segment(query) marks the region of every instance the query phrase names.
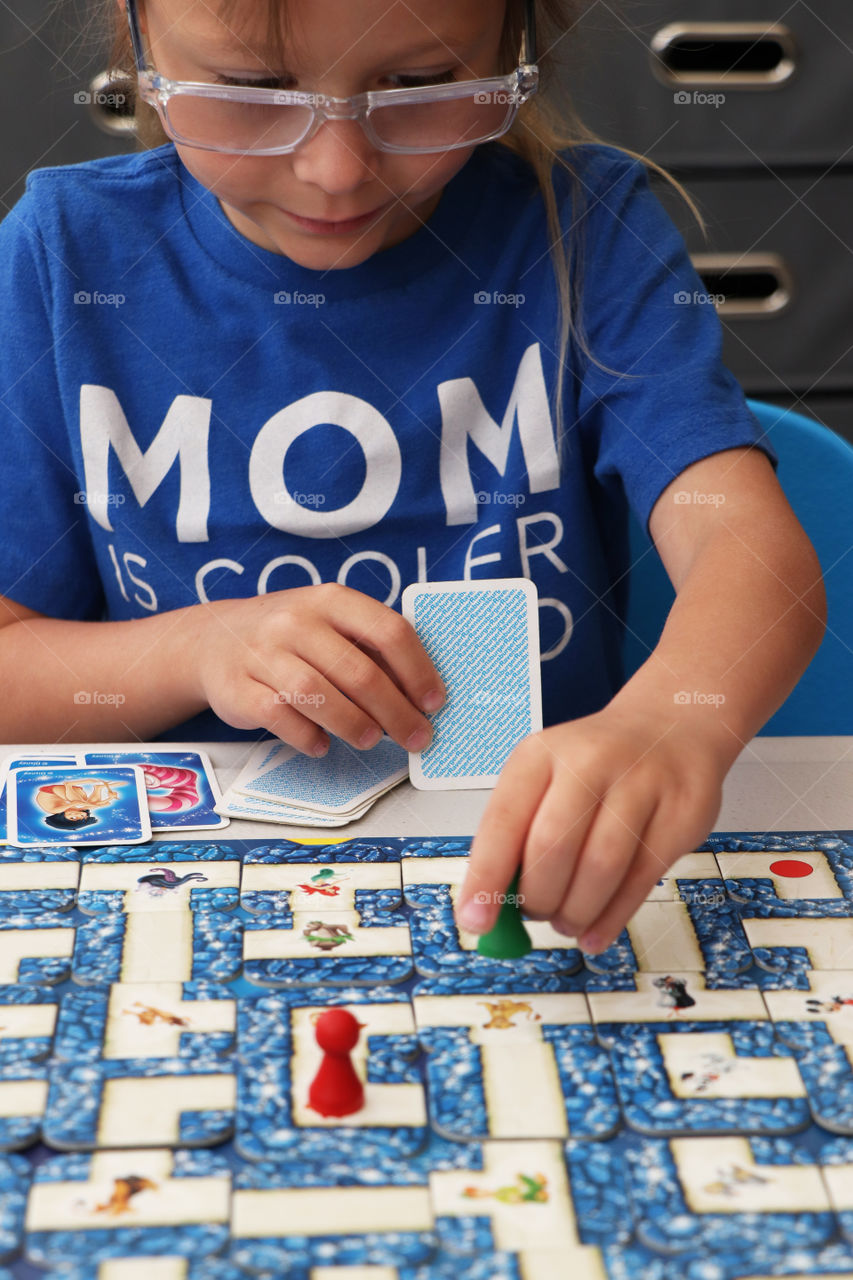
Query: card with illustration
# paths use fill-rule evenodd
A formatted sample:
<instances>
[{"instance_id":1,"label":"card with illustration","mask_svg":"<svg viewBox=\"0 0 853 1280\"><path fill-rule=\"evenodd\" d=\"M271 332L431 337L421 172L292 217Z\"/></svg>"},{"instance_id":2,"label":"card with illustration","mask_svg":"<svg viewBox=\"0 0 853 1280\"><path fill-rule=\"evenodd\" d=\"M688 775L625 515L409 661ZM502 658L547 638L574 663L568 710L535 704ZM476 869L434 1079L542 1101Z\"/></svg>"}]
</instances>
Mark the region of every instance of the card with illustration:
<instances>
[{"instance_id":1,"label":"card with illustration","mask_svg":"<svg viewBox=\"0 0 853 1280\"><path fill-rule=\"evenodd\" d=\"M8 777L8 841L20 847L37 846L47 842L81 845L124 844L142 843L150 839L151 833L143 775L140 766L106 766L96 771L78 766L50 766L10 770Z\"/></svg>"},{"instance_id":2,"label":"card with illustration","mask_svg":"<svg viewBox=\"0 0 853 1280\"><path fill-rule=\"evenodd\" d=\"M13 769L46 765L78 765L78 759L74 753L64 754L40 753L36 756L10 756L5 759L0 766L0 844L7 843L7 783L9 771Z\"/></svg>"},{"instance_id":3,"label":"card with illustration","mask_svg":"<svg viewBox=\"0 0 853 1280\"><path fill-rule=\"evenodd\" d=\"M82 762L86 766L121 765L139 765L143 771L151 828L156 831L174 831L221 828L229 825L230 819L217 813L213 807L221 800L221 792L211 764L206 754L198 751L120 752L85 752Z\"/></svg>"}]
</instances>

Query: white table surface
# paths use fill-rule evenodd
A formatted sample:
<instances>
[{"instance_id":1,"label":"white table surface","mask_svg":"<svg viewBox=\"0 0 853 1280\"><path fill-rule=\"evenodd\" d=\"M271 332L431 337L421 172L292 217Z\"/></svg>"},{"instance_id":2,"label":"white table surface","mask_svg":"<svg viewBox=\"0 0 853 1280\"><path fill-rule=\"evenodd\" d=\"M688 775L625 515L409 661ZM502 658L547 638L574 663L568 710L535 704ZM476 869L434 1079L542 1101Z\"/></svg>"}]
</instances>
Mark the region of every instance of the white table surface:
<instances>
[{"instance_id":1,"label":"white table surface","mask_svg":"<svg viewBox=\"0 0 853 1280\"><path fill-rule=\"evenodd\" d=\"M853 829L853 737L757 737L741 753L725 781L722 809L713 828L718 831L741 831ZM490 791L419 791L405 781L377 801L362 819L342 827L327 829L328 838L354 838L362 836L473 836L490 795ZM255 744L241 742L187 743L66 743L56 744L13 744L3 748L3 754L35 755L38 751L105 750L204 750L210 758L223 792L246 762ZM219 831L187 833L188 838L202 839L317 838L323 834L321 829L232 819L230 826ZM169 832L159 838L174 840L177 833Z\"/></svg>"}]
</instances>

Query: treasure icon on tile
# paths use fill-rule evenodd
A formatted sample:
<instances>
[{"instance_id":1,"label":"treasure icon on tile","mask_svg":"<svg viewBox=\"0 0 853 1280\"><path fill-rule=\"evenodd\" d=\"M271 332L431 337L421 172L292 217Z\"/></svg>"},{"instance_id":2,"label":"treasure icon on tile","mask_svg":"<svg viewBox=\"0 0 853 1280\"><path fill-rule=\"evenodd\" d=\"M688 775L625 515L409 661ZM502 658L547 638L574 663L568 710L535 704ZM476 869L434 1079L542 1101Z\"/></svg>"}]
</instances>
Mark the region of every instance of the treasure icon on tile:
<instances>
[{"instance_id":1,"label":"treasure icon on tile","mask_svg":"<svg viewBox=\"0 0 853 1280\"><path fill-rule=\"evenodd\" d=\"M414 989L413 1000L419 1038L427 1054L426 1072L432 1128L452 1139L466 1141L490 1138L563 1138L571 1136L602 1138L614 1133L621 1123L608 1056L596 1041L583 993L539 993L534 983L481 984L481 990L457 995L454 982L423 982Z\"/></svg>"},{"instance_id":2,"label":"treasure icon on tile","mask_svg":"<svg viewBox=\"0 0 853 1280\"><path fill-rule=\"evenodd\" d=\"M242 1156L258 1160L298 1155L304 1161L346 1160L353 1169L362 1169L366 1159L409 1157L425 1144L428 1132L425 1097L419 1070L413 1061L419 1050L410 1002L386 988L333 990L310 987L238 1002L238 1058L239 1104L235 1143ZM343 1108L325 1105L313 1092L327 1054L317 1027L322 1015L330 1009L347 1009L355 1025L352 1047L344 1050L346 1062L341 1069L358 1080L362 1092Z\"/></svg>"},{"instance_id":3,"label":"treasure icon on tile","mask_svg":"<svg viewBox=\"0 0 853 1280\"><path fill-rule=\"evenodd\" d=\"M467 872L468 858L448 854L430 858L419 852L417 856L404 856L402 866L404 897L413 909L409 918L416 971L426 977L439 977L451 974L498 981L538 975L569 974L581 970L582 960L576 941L556 932L548 922L526 921L525 925L532 942L532 949L521 959L494 959L477 951L478 936L457 928L454 912L458 893Z\"/></svg>"},{"instance_id":4,"label":"treasure icon on tile","mask_svg":"<svg viewBox=\"0 0 853 1280\"><path fill-rule=\"evenodd\" d=\"M819 1168L801 1146L785 1138L717 1136L640 1140L626 1150L632 1198L638 1209L637 1229L640 1240L654 1250L676 1253L698 1248L741 1251L759 1246L779 1253L803 1246L820 1246L831 1240L836 1226Z\"/></svg>"},{"instance_id":5,"label":"treasure icon on tile","mask_svg":"<svg viewBox=\"0 0 853 1280\"><path fill-rule=\"evenodd\" d=\"M69 991L64 995L53 1051L54 1059L74 1063L137 1059L178 1057L196 1061L230 1054L235 1047L236 1001L227 988L217 984L200 982L172 983L115 983L107 989Z\"/></svg>"},{"instance_id":6,"label":"treasure icon on tile","mask_svg":"<svg viewBox=\"0 0 853 1280\"><path fill-rule=\"evenodd\" d=\"M81 985L106 987L114 983L142 983L204 981L229 982L240 974L242 963L242 921L229 913L182 910L158 912L143 911L105 915L88 921L77 928L72 965L72 979Z\"/></svg>"},{"instance_id":7,"label":"treasure icon on tile","mask_svg":"<svg viewBox=\"0 0 853 1280\"><path fill-rule=\"evenodd\" d=\"M197 1259L220 1252L228 1240L231 1176L226 1158L213 1152L153 1149L55 1156L37 1168L28 1201L25 1223L25 1254L31 1264L44 1268L73 1264L94 1266L107 1259L167 1255Z\"/></svg>"}]
</instances>

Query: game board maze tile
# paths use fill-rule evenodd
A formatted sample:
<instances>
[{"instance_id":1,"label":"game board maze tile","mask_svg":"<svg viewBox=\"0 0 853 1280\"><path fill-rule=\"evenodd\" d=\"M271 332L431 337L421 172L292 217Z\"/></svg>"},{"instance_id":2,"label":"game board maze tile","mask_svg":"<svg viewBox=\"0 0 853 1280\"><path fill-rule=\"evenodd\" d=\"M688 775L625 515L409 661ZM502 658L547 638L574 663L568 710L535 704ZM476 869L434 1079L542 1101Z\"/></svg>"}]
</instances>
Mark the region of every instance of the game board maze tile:
<instances>
[{"instance_id":1,"label":"game board maze tile","mask_svg":"<svg viewBox=\"0 0 853 1280\"><path fill-rule=\"evenodd\" d=\"M751 907L740 907L742 924L757 964L771 973L803 977L808 970L849 970L853 964L853 917L798 917L788 918L751 916Z\"/></svg>"},{"instance_id":2,"label":"game board maze tile","mask_svg":"<svg viewBox=\"0 0 853 1280\"><path fill-rule=\"evenodd\" d=\"M457 928L454 911L459 889L467 871L467 858L447 855L439 858L403 857L402 868L404 898L413 909L409 919L415 964L418 973L429 978L452 974L468 974L497 981L504 981L532 975L546 976L579 971L582 966L582 957L576 941L558 933L546 922L524 921L534 949L521 959L502 960L480 955L477 950L478 936Z\"/></svg>"},{"instance_id":3,"label":"game board maze tile","mask_svg":"<svg viewBox=\"0 0 853 1280\"><path fill-rule=\"evenodd\" d=\"M430 1174L430 1186L436 1226L442 1248L452 1253L471 1254L500 1250L513 1252L575 1250L586 1242L581 1236L586 1225L574 1199L574 1183L571 1187L562 1143L538 1140L483 1142L479 1166L464 1170L437 1171ZM586 1152L604 1153L606 1144L582 1144ZM610 1219L606 1228L622 1235L617 1221ZM619 1211L624 1226L624 1191ZM598 1196L599 1203L608 1195L601 1189Z\"/></svg>"},{"instance_id":4,"label":"game board maze tile","mask_svg":"<svg viewBox=\"0 0 853 1280\"><path fill-rule=\"evenodd\" d=\"M768 914L791 915L846 915L853 909L853 846L849 839L837 833L766 833L758 837L748 833L744 835L712 835L707 842L712 849L730 895L735 901L753 906Z\"/></svg>"},{"instance_id":5,"label":"game board maze tile","mask_svg":"<svg viewBox=\"0 0 853 1280\"><path fill-rule=\"evenodd\" d=\"M123 1147L206 1146L225 1141L233 1133L237 1086L234 1066L226 1061L178 1058L150 1058L82 1063L55 1062L50 1069L50 1087L43 1124L44 1142L60 1150L90 1150Z\"/></svg>"},{"instance_id":6,"label":"game board maze tile","mask_svg":"<svg viewBox=\"0 0 853 1280\"><path fill-rule=\"evenodd\" d=\"M21 1155L2 1155L0 1159L0 1262L7 1262L19 1253L23 1244L23 1230L24 1216L32 1174L28 1160Z\"/></svg>"},{"instance_id":7,"label":"game board maze tile","mask_svg":"<svg viewBox=\"0 0 853 1280\"><path fill-rule=\"evenodd\" d=\"M0 1066L0 1150L12 1151L31 1146L41 1136L48 1092L48 1069L45 1064L26 1059L20 1059Z\"/></svg>"},{"instance_id":8,"label":"game board maze tile","mask_svg":"<svg viewBox=\"0 0 853 1280\"><path fill-rule=\"evenodd\" d=\"M299 1268L354 1266L408 1267L428 1260L436 1244L429 1191L426 1185L394 1185L378 1180L370 1185L336 1185L332 1180L296 1187L280 1181L276 1168L264 1164L240 1169L235 1176L231 1219L232 1257L245 1270L283 1274Z\"/></svg>"},{"instance_id":9,"label":"game board maze tile","mask_svg":"<svg viewBox=\"0 0 853 1280\"><path fill-rule=\"evenodd\" d=\"M853 1168L853 1141L847 1137L827 1139L820 1148L817 1157L832 1207L837 1216L841 1231L846 1243L846 1251L853 1260Z\"/></svg>"},{"instance_id":10,"label":"game board maze tile","mask_svg":"<svg viewBox=\"0 0 853 1280\"><path fill-rule=\"evenodd\" d=\"M87 914L96 916L120 913L150 913L198 911L231 911L239 904L240 863L233 855L230 860L166 861L162 858L148 860L147 865L117 859L111 860L84 861L81 871L77 902L79 909Z\"/></svg>"},{"instance_id":11,"label":"game board maze tile","mask_svg":"<svg viewBox=\"0 0 853 1280\"><path fill-rule=\"evenodd\" d=\"M58 1009L58 997L56 991L49 988L19 984L0 985L0 1066L23 1059L44 1060L51 1053Z\"/></svg>"},{"instance_id":12,"label":"game board maze tile","mask_svg":"<svg viewBox=\"0 0 853 1280\"><path fill-rule=\"evenodd\" d=\"M472 837L413 837L404 839L401 843L401 859L421 857L430 858L450 857L455 858L469 856L472 841Z\"/></svg>"},{"instance_id":13,"label":"game board maze tile","mask_svg":"<svg viewBox=\"0 0 853 1280\"><path fill-rule=\"evenodd\" d=\"M426 995L424 983L413 995L419 1038L428 1055L426 1067L430 1118L434 1129L452 1139L466 1141L493 1138L605 1138L619 1128L620 1118L608 1056L595 1041L584 994L531 994L512 987L483 985L479 993Z\"/></svg>"},{"instance_id":14,"label":"game board maze tile","mask_svg":"<svg viewBox=\"0 0 853 1280\"><path fill-rule=\"evenodd\" d=\"M75 929L67 917L57 913L40 913L18 912L0 918L0 984L54 985L66 980L70 975L75 936Z\"/></svg>"},{"instance_id":15,"label":"game board maze tile","mask_svg":"<svg viewBox=\"0 0 853 1280\"><path fill-rule=\"evenodd\" d=\"M699 851L686 854L669 867L647 896L646 901L685 901L692 896L697 899L696 905L716 905L719 895L724 901L725 892L718 866L712 853Z\"/></svg>"},{"instance_id":16,"label":"game board maze tile","mask_svg":"<svg viewBox=\"0 0 853 1280\"><path fill-rule=\"evenodd\" d=\"M719 900L719 881L694 881L689 900L669 901L647 901L640 906L616 941L599 955L585 955L585 963L592 972L603 974L615 971L670 973L674 971L705 972L709 982L725 981L749 968L754 961L748 943L733 903Z\"/></svg>"},{"instance_id":17,"label":"game board maze tile","mask_svg":"<svg viewBox=\"0 0 853 1280\"><path fill-rule=\"evenodd\" d=\"M368 907L375 911L397 911L402 905L402 883L399 863L395 861L377 861L358 864L348 860L335 865L327 861L319 863L310 857L310 850L303 850L304 860L300 862L247 861L242 868L241 906L249 912L272 913L296 911L316 913L323 910L350 911Z\"/></svg>"},{"instance_id":18,"label":"game board maze tile","mask_svg":"<svg viewBox=\"0 0 853 1280\"><path fill-rule=\"evenodd\" d=\"M719 1249L688 1252L668 1257L654 1252L639 1244L603 1248L608 1280L769 1280L773 1277L788 1277L792 1280L831 1280L849 1280L853 1272L853 1252L846 1244L837 1243L818 1249L799 1248L783 1254L759 1245L750 1253Z\"/></svg>"},{"instance_id":19,"label":"game board maze tile","mask_svg":"<svg viewBox=\"0 0 853 1280\"><path fill-rule=\"evenodd\" d=\"M611 1045L624 1025L690 1022L760 1022L768 1020L768 1012L760 990L742 975L738 975L733 986L710 987L707 974L673 969L660 973L642 972L632 975L632 982L614 990L606 990L607 975L595 976L586 982L585 990L597 1036L603 1045Z\"/></svg>"},{"instance_id":20,"label":"game board maze tile","mask_svg":"<svg viewBox=\"0 0 853 1280\"><path fill-rule=\"evenodd\" d=\"M81 1266L49 1272L46 1280L254 1280L249 1274L225 1258L212 1257L197 1259L189 1259L176 1256L154 1257L111 1258L93 1266ZM341 1280L355 1280L354 1277L341 1277Z\"/></svg>"},{"instance_id":21,"label":"game board maze tile","mask_svg":"<svg viewBox=\"0 0 853 1280\"><path fill-rule=\"evenodd\" d=\"M78 863L73 861L24 858L25 850L17 849L18 858L0 858L0 914L7 916L22 912L68 912L75 904L80 869Z\"/></svg>"},{"instance_id":22,"label":"game board maze tile","mask_svg":"<svg viewBox=\"0 0 853 1280\"><path fill-rule=\"evenodd\" d=\"M853 1045L829 1044L807 1050L797 1054L798 1067L807 1092L808 1103L813 1119L821 1128L833 1133L853 1135Z\"/></svg>"},{"instance_id":23,"label":"game board maze tile","mask_svg":"<svg viewBox=\"0 0 853 1280\"><path fill-rule=\"evenodd\" d=\"M783 990L764 990L764 999L780 1039L798 1052L833 1044L853 1044L853 971L825 971L803 970L803 987Z\"/></svg>"},{"instance_id":24,"label":"game board maze tile","mask_svg":"<svg viewBox=\"0 0 853 1280\"><path fill-rule=\"evenodd\" d=\"M837 1227L820 1171L805 1147L789 1139L731 1136L662 1139L635 1139L626 1149L630 1192L633 1199L639 1240L653 1250L676 1253L703 1248L745 1252L762 1245L777 1252L824 1245L831 1240Z\"/></svg>"},{"instance_id":25,"label":"game board maze tile","mask_svg":"<svg viewBox=\"0 0 853 1280\"><path fill-rule=\"evenodd\" d=\"M339 839L327 844L284 839L273 842L239 841L244 847L242 859L244 867L259 864L313 863L324 864L342 862L362 864L373 863L399 863L403 844L403 838L391 838L373 839L361 837L352 839Z\"/></svg>"},{"instance_id":26,"label":"game board maze tile","mask_svg":"<svg viewBox=\"0 0 853 1280\"><path fill-rule=\"evenodd\" d=\"M94 1267L106 1259L174 1256L199 1258L222 1251L229 1238L231 1174L225 1158L211 1151L125 1150L56 1156L37 1167L27 1203L25 1247L26 1258L35 1266L50 1268L73 1265Z\"/></svg>"},{"instance_id":27,"label":"game board maze tile","mask_svg":"<svg viewBox=\"0 0 853 1280\"><path fill-rule=\"evenodd\" d=\"M617 1027L610 1050L619 1097L626 1123L640 1133L671 1136L743 1133L782 1135L805 1129L811 1120L805 1086L791 1051L776 1039L771 1022L621 1024Z\"/></svg>"},{"instance_id":28,"label":"game board maze tile","mask_svg":"<svg viewBox=\"0 0 853 1280\"><path fill-rule=\"evenodd\" d=\"M205 982L149 983L113 984L107 989L69 991L63 995L53 1052L54 1060L78 1063L120 1059L166 1058L177 1057L196 1061L230 1054L236 1046L236 1001L224 986Z\"/></svg>"},{"instance_id":29,"label":"game board maze tile","mask_svg":"<svg viewBox=\"0 0 853 1280\"><path fill-rule=\"evenodd\" d=\"M412 1155L425 1146L428 1136L426 1103L419 1065L412 1061L418 1050L411 1004L387 988L312 988L273 993L256 1000L238 1000L238 1102L235 1147L249 1160L292 1159L298 1154L301 1163L345 1159L353 1172L368 1169L380 1161L410 1162ZM364 1108L344 1118L322 1117L307 1104L310 1087L323 1058L315 1039L314 1025L320 1014L330 1007L346 1007L362 1026L351 1060L364 1088Z\"/></svg>"},{"instance_id":30,"label":"game board maze tile","mask_svg":"<svg viewBox=\"0 0 853 1280\"><path fill-rule=\"evenodd\" d=\"M440 1251L432 1261L413 1271L406 1269L399 1273L399 1280L568 1280L608 1280L601 1251L597 1247L581 1245L573 1249L550 1250L532 1249L517 1253L495 1252L473 1259L467 1259ZM342 1272L335 1276L330 1271L325 1278L319 1268L315 1275L318 1280L352 1280L348 1273ZM364 1280L385 1280L385 1277L364 1275ZM397 1280L397 1276L389 1276L387 1280Z\"/></svg>"},{"instance_id":31,"label":"game board maze tile","mask_svg":"<svg viewBox=\"0 0 853 1280\"><path fill-rule=\"evenodd\" d=\"M413 970L411 940L407 915L398 912L361 910L343 911L314 907L309 910L256 916L245 923L243 938L243 969L247 980L260 986L280 987L307 986L322 982L334 985L397 983L411 977Z\"/></svg>"},{"instance_id":32,"label":"game board maze tile","mask_svg":"<svg viewBox=\"0 0 853 1280\"><path fill-rule=\"evenodd\" d=\"M242 920L221 912L192 912L187 910L109 915L90 920L77 928L71 970L72 979L80 985L106 987L113 983L142 983L197 981L228 982L239 976L242 966Z\"/></svg>"}]
</instances>

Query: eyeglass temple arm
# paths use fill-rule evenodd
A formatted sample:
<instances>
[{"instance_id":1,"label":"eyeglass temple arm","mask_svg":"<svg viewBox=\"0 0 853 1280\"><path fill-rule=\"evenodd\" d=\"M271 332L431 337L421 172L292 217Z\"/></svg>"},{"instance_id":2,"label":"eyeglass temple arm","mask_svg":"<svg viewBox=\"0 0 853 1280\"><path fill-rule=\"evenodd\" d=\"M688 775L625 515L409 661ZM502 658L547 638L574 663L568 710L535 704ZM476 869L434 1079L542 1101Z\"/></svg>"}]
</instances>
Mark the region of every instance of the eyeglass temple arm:
<instances>
[{"instance_id":1,"label":"eyeglass temple arm","mask_svg":"<svg viewBox=\"0 0 853 1280\"><path fill-rule=\"evenodd\" d=\"M146 63L145 54L138 20L136 0L125 0L126 12L129 26L131 42L136 63L137 71L145 70Z\"/></svg>"},{"instance_id":2,"label":"eyeglass temple arm","mask_svg":"<svg viewBox=\"0 0 853 1280\"><path fill-rule=\"evenodd\" d=\"M536 35L535 12L535 0L526 0L524 31L522 41L522 47L520 57L522 65L530 65L536 63Z\"/></svg>"}]
</instances>

